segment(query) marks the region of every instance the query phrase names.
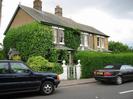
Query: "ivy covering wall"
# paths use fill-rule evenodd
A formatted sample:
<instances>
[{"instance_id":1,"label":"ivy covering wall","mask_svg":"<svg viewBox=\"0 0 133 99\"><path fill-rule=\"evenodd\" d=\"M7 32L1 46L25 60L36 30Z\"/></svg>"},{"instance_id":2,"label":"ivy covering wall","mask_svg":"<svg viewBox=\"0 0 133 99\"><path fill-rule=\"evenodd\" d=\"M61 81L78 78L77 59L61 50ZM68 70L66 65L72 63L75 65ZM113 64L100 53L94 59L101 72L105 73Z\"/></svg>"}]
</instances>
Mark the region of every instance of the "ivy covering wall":
<instances>
[{"instance_id":1,"label":"ivy covering wall","mask_svg":"<svg viewBox=\"0 0 133 99\"><path fill-rule=\"evenodd\" d=\"M27 57L38 55L43 56L47 54L48 50L49 49L53 48L53 39L52 28L51 26L43 25L35 22L30 24L29 24L19 27L11 29L7 32L3 42L4 46L4 50L7 56L7 54L10 48L15 48L20 52L22 59L23 60L25 61L29 58Z\"/></svg>"},{"instance_id":2,"label":"ivy covering wall","mask_svg":"<svg viewBox=\"0 0 133 99\"><path fill-rule=\"evenodd\" d=\"M65 46L66 46L75 50L77 50L80 45L81 41L80 40L80 31L76 29L66 28L65 28L64 32Z\"/></svg>"}]
</instances>

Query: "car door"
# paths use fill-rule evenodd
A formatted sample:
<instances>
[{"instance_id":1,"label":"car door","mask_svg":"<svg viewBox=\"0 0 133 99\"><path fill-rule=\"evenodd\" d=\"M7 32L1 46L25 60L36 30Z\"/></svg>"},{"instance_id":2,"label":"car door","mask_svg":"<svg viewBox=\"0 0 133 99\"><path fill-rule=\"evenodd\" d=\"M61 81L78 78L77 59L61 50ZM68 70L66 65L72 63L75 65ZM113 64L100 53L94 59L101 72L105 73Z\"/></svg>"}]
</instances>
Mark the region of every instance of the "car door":
<instances>
[{"instance_id":1,"label":"car door","mask_svg":"<svg viewBox=\"0 0 133 99\"><path fill-rule=\"evenodd\" d=\"M12 77L9 72L9 63L5 61L4 62L0 62L0 94L1 94L5 92L7 93L8 92L12 89L13 89L11 79Z\"/></svg>"},{"instance_id":2,"label":"car door","mask_svg":"<svg viewBox=\"0 0 133 99\"><path fill-rule=\"evenodd\" d=\"M128 73L128 78L129 80L133 80L133 67L130 65L126 65L126 69Z\"/></svg>"},{"instance_id":3,"label":"car door","mask_svg":"<svg viewBox=\"0 0 133 99\"><path fill-rule=\"evenodd\" d=\"M31 90L38 90L40 87L41 82L36 75L35 75L31 72L27 66L20 62L11 62L10 65L11 74L13 78L12 79L13 83L14 82L15 91L25 91L28 90L26 91Z\"/></svg>"},{"instance_id":4,"label":"car door","mask_svg":"<svg viewBox=\"0 0 133 99\"><path fill-rule=\"evenodd\" d=\"M124 80L126 81L129 80L129 72L127 70L126 65L122 65L120 69L121 72Z\"/></svg>"}]
</instances>

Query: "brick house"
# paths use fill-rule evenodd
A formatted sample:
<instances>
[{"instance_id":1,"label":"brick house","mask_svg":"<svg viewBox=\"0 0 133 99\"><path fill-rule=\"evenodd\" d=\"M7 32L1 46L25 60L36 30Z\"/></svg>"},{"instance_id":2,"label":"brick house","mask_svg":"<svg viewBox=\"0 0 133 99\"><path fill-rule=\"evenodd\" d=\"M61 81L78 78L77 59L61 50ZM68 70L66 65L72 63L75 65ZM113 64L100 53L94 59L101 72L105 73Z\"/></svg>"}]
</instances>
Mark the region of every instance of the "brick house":
<instances>
[{"instance_id":1,"label":"brick house","mask_svg":"<svg viewBox=\"0 0 133 99\"><path fill-rule=\"evenodd\" d=\"M74 21L73 20L62 16L62 8L60 6L56 6L55 10L55 14L47 13L49 12L42 11L42 4L41 0L34 0L33 7L34 8L27 7L22 5L18 5L18 6L10 22L7 27L7 28L4 34L6 35L6 32L11 28L13 28L18 27L22 25L31 23L35 21L41 23L45 24L49 24L53 29L54 41L52 42L56 45L60 45L67 49L67 47L65 47L64 38L64 33L63 31L65 28L66 27L70 28L79 29L81 33L81 43L79 47L80 50L85 50L108 51L108 40L109 36L92 27L78 23ZM69 48L68 49L69 51Z\"/></svg>"}]
</instances>

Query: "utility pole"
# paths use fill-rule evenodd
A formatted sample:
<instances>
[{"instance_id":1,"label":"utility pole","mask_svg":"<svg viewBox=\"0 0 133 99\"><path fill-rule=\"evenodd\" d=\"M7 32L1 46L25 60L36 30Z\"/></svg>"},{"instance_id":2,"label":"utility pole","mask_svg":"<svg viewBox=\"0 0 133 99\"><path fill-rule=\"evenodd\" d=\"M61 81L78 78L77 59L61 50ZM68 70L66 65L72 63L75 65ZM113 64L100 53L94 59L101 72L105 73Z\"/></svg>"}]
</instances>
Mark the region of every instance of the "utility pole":
<instances>
[{"instance_id":1,"label":"utility pole","mask_svg":"<svg viewBox=\"0 0 133 99\"><path fill-rule=\"evenodd\" d=\"M1 26L1 22L2 12L2 0L0 0L0 24Z\"/></svg>"}]
</instances>

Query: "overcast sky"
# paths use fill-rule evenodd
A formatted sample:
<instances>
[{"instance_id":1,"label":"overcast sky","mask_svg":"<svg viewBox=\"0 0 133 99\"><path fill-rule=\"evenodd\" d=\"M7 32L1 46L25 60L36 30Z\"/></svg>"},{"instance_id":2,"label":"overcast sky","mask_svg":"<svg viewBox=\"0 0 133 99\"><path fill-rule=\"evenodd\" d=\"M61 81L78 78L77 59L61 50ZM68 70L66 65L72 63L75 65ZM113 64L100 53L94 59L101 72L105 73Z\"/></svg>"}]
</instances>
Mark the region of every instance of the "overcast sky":
<instances>
[{"instance_id":1,"label":"overcast sky","mask_svg":"<svg viewBox=\"0 0 133 99\"><path fill-rule=\"evenodd\" d=\"M63 9L63 16L70 18L76 21L87 25L92 26L96 28L101 31L110 36L110 40L118 41L122 42L131 46L133 46L133 0L42 0L43 4L43 10L49 12L54 13L54 9L57 4L59 4ZM18 4L20 3L23 5L31 7L33 6L33 0L3 0L2 17L2 21L0 33L0 41L1 43L4 37L3 34L3 32L5 28L9 22Z\"/></svg>"}]
</instances>

